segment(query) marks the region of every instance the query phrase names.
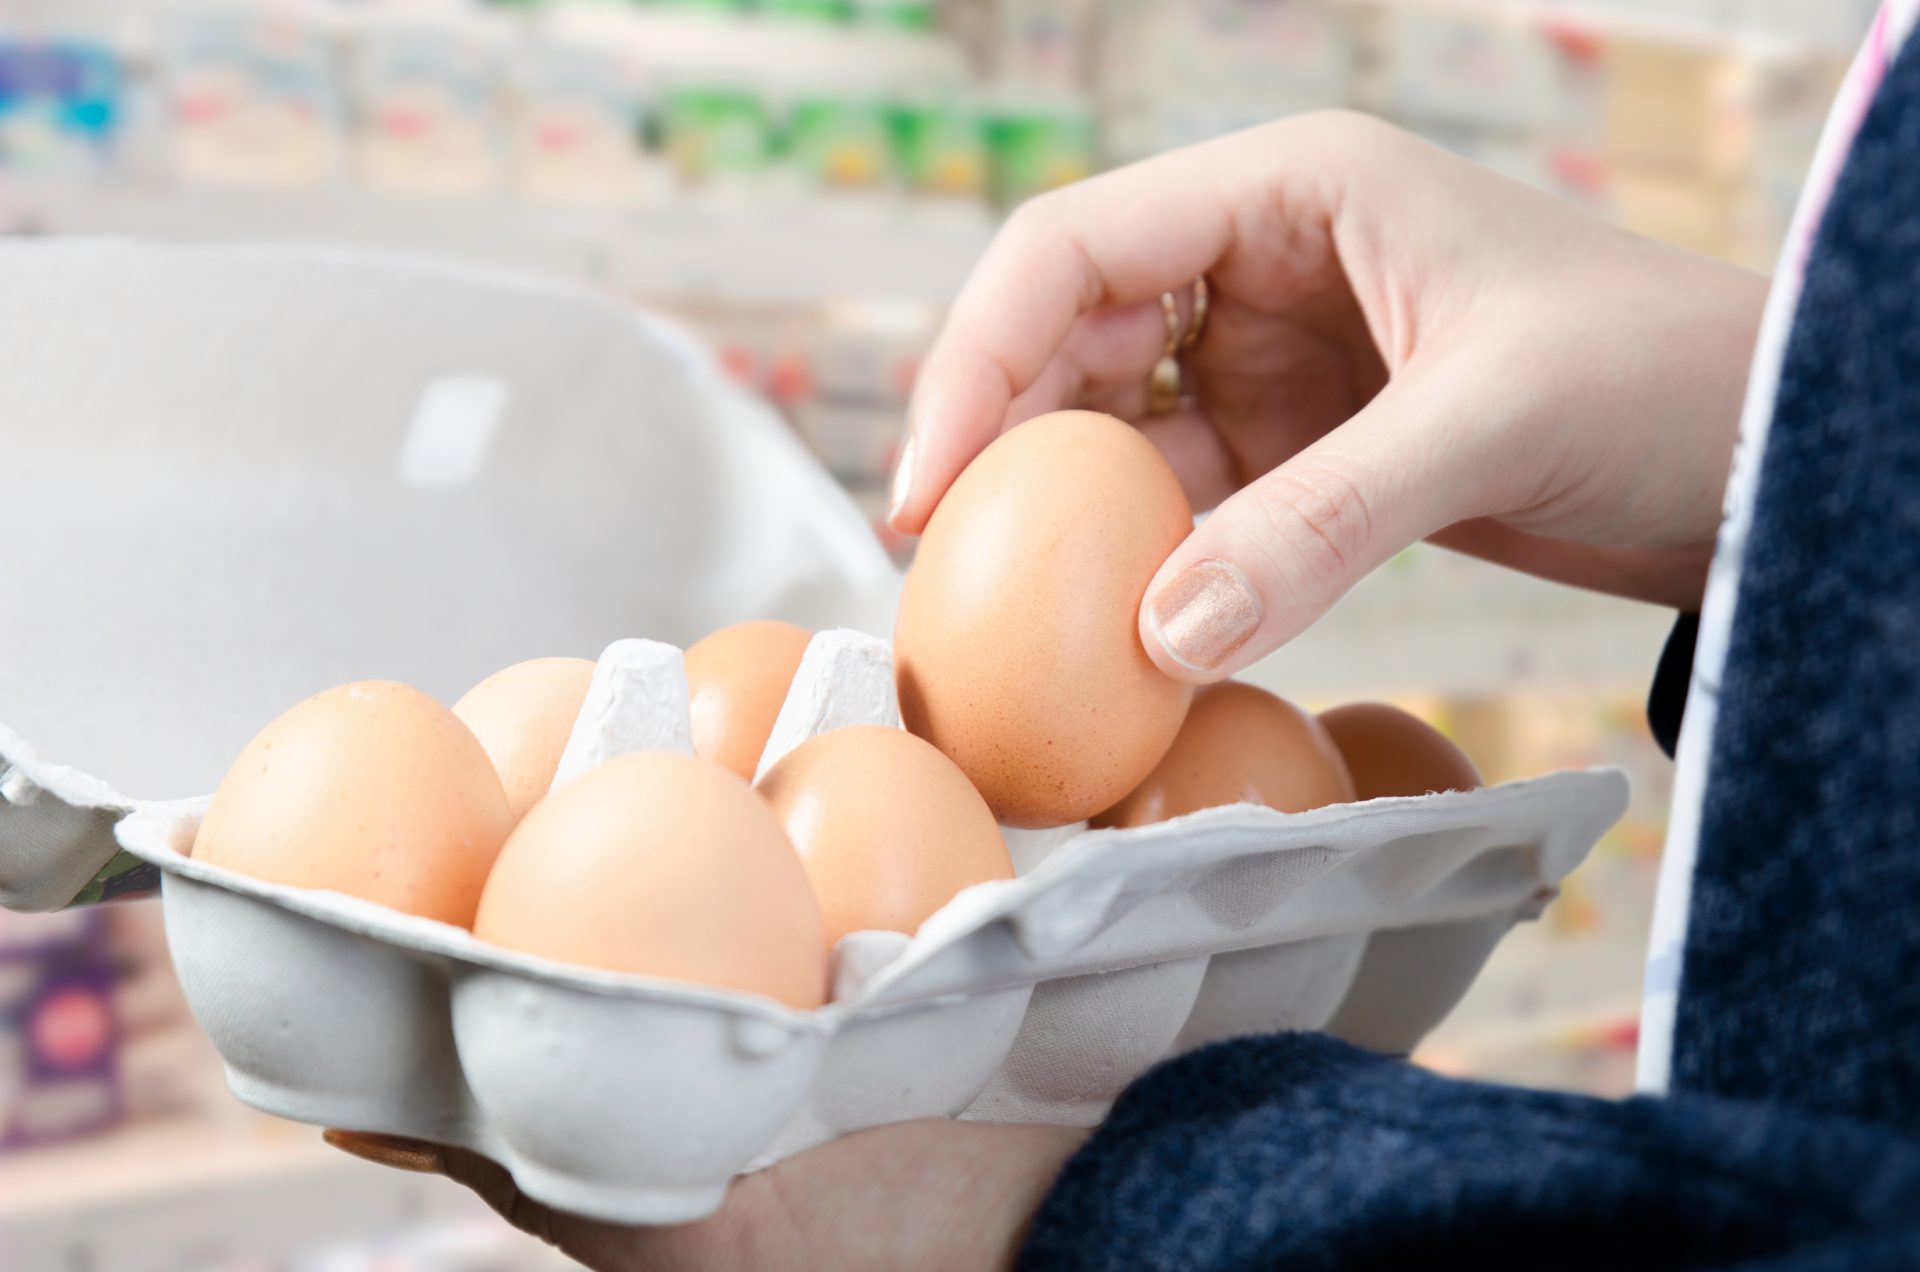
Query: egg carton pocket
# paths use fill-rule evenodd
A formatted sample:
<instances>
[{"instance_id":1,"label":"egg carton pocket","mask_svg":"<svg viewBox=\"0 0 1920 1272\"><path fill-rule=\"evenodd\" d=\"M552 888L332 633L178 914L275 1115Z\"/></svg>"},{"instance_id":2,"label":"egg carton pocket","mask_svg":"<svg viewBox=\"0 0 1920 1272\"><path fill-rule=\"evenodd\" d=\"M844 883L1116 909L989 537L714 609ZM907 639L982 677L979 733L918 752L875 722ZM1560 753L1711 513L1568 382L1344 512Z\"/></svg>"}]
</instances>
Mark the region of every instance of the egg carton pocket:
<instances>
[{"instance_id":1,"label":"egg carton pocket","mask_svg":"<svg viewBox=\"0 0 1920 1272\"><path fill-rule=\"evenodd\" d=\"M118 826L120 844L165 873L168 928L181 980L241 1099L289 1119L466 1145L502 1161L530 1196L562 1208L630 1224L687 1222L712 1212L731 1177L860 1128L923 1117L1093 1125L1129 1080L1168 1055L1238 1034L1352 1022L1351 1037L1405 1051L1464 991L1500 933L1538 910L1626 805L1626 782L1616 771L1567 772L1485 790L1330 807L1293 815L1241 804L1134 829L1013 834L1023 873L963 891L914 933L853 932L832 951L833 1001L804 1013L749 995L576 968L487 946L462 929L403 915L355 898L261 883L187 856L205 801L143 806ZM575 772L635 749L688 749L684 666L671 645L619 641L602 656L566 754ZM824 631L807 647L761 765L810 737L846 725L900 726L886 644L852 631Z\"/></svg>"}]
</instances>

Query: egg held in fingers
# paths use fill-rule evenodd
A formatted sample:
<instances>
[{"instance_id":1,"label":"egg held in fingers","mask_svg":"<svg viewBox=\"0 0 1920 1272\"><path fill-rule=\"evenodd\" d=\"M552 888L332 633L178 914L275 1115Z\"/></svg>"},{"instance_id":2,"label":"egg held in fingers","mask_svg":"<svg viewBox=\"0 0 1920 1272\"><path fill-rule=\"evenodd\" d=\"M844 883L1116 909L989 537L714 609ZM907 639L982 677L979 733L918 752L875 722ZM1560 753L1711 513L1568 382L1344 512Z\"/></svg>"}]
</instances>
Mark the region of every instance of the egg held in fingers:
<instances>
[{"instance_id":1,"label":"egg held in fingers","mask_svg":"<svg viewBox=\"0 0 1920 1272\"><path fill-rule=\"evenodd\" d=\"M1118 419L1088 411L1065 411L1028 420L996 440L956 478L928 523L903 588L894 638L899 706L908 728L951 758L979 790L1000 823L1025 828L1065 825L1107 808L1140 782L1166 752L1184 716L1192 688L1161 673L1139 641L1138 612L1146 587L1164 560L1192 529L1191 509L1173 471L1146 437Z\"/></svg>"}]
</instances>

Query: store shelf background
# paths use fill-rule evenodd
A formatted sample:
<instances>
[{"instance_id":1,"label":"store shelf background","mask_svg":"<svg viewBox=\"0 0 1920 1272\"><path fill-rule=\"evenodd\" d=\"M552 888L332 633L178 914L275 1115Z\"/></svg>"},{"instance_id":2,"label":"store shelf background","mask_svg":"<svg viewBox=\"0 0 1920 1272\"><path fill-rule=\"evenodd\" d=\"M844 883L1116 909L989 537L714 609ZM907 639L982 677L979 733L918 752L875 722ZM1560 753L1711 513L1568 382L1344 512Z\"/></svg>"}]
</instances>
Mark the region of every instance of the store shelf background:
<instances>
[{"instance_id":1,"label":"store shelf background","mask_svg":"<svg viewBox=\"0 0 1920 1272\"><path fill-rule=\"evenodd\" d=\"M1776 251L1827 106L1873 7L1864 0L794 0L547 0L0 0L0 232L336 244L418 253L555 276L673 312L709 336L732 372L769 396L875 517L912 377L942 312L1010 206L1051 184L1298 110L1364 108L1641 232L1764 270ZM309 1129L267 1123L235 1105L177 997L151 907L130 905L95 921L7 918L0 927L0 1070L29 1046L52 987L97 984L110 1011L108 1090L33 1095L0 1080L0 1266L23 1269L398 1268L541 1269L561 1264L442 1181L390 1175L326 1150ZM1641 700L1670 617L1648 607L1575 593L1421 546L1392 561L1251 678L1313 707L1366 696L1402 701L1456 735L1494 780L1570 765L1620 763L1635 777L1634 808L1539 923L1518 931L1417 1059L1447 1071L1616 1095L1629 1086L1638 983L1670 774L1646 734Z\"/></svg>"}]
</instances>

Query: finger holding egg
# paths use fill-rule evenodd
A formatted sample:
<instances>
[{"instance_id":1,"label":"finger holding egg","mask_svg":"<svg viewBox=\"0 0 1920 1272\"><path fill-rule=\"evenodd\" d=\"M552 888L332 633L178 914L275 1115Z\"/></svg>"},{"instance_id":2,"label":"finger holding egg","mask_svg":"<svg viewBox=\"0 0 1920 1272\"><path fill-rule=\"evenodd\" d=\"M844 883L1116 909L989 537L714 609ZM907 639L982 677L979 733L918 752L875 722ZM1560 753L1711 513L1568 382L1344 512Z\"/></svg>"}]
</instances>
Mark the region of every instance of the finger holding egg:
<instances>
[{"instance_id":1,"label":"finger holding egg","mask_svg":"<svg viewBox=\"0 0 1920 1272\"><path fill-rule=\"evenodd\" d=\"M1177 478L1150 441L1118 419L1088 411L1064 411L1026 421L995 440L953 483L929 521L901 596L894 641L900 709L909 729L946 753L972 781L1000 822L1022 829L1072 824L1111 805L1139 783L1166 752L1183 720L1192 688L1161 673L1141 644L1135 619L1146 587L1161 563L1192 529L1192 512Z\"/></svg>"}]
</instances>

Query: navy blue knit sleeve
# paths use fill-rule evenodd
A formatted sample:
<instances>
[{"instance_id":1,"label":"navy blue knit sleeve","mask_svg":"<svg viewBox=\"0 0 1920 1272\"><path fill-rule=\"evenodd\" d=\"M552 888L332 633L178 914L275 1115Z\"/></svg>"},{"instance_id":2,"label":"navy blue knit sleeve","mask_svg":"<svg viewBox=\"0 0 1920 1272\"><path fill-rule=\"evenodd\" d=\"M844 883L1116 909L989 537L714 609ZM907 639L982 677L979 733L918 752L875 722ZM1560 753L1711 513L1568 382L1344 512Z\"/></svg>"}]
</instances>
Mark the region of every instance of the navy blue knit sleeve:
<instances>
[{"instance_id":1,"label":"navy blue knit sleeve","mask_svg":"<svg viewBox=\"0 0 1920 1272\"><path fill-rule=\"evenodd\" d=\"M1453 1081L1318 1035L1296 1034L1244 1039L1203 1049L1152 1071L1123 1094L1107 1121L1068 1164L1038 1213L1018 1265L1028 1269L1331 1269L1436 1267L1677 1268L1868 1266L1885 1250L1889 1266L1920 1266L1920 1147L1869 1126L1837 1119L1770 1114L1709 1099L1619 1102Z\"/></svg>"}]
</instances>

